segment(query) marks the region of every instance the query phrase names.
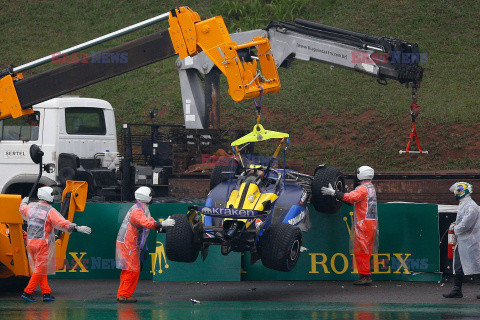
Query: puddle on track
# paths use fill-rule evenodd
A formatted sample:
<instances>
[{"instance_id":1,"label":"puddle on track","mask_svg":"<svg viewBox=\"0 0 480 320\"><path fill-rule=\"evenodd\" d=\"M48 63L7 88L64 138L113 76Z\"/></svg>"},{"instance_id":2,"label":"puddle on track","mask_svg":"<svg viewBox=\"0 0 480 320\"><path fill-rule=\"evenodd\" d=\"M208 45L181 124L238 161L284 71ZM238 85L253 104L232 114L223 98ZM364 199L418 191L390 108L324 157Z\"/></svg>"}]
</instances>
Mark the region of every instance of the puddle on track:
<instances>
[{"instance_id":1,"label":"puddle on track","mask_svg":"<svg viewBox=\"0 0 480 320\"><path fill-rule=\"evenodd\" d=\"M330 303L256 302L223 302L207 301L196 304L189 302L140 302L128 305L107 301L70 301L62 300L51 303L44 303L40 301L33 303L26 303L22 301L0 301L0 319L19 320L39 319L43 320L52 319L94 319L98 320L117 319L127 320L146 319L224 319L232 320L241 319L255 320L274 319L345 319L368 320L409 319L415 320L422 319L448 319L452 320L469 319L480 319L480 308L476 305L430 304L362 304Z\"/></svg>"}]
</instances>

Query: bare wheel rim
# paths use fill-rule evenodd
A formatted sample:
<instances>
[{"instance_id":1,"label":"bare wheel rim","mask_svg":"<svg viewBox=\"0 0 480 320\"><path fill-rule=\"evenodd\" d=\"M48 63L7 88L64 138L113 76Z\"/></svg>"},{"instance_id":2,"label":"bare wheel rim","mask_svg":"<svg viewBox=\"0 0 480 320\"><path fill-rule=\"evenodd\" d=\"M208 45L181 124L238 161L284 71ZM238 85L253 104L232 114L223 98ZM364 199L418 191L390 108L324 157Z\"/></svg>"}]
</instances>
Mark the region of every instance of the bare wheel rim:
<instances>
[{"instance_id":1,"label":"bare wheel rim","mask_svg":"<svg viewBox=\"0 0 480 320\"><path fill-rule=\"evenodd\" d=\"M298 239L295 239L295 240L292 245L290 252L290 259L291 261L295 261L298 256L298 254L300 250L300 243Z\"/></svg>"}]
</instances>

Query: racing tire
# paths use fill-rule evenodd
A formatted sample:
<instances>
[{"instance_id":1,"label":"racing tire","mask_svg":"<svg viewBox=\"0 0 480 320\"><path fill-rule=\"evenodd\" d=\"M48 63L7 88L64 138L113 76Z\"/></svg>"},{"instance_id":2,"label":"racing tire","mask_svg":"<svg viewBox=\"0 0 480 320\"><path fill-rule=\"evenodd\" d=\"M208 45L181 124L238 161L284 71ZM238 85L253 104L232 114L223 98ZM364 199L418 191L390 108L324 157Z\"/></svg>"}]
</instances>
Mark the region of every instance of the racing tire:
<instances>
[{"instance_id":1,"label":"racing tire","mask_svg":"<svg viewBox=\"0 0 480 320\"><path fill-rule=\"evenodd\" d=\"M311 186L312 195L311 197L311 201L316 211L323 213L332 214L338 212L342 205L342 202L335 197L322 195L321 190L322 187L328 187L329 183L333 186L333 188L341 192L345 192L345 178L342 171L335 167L327 167L322 167L316 170Z\"/></svg>"},{"instance_id":2,"label":"racing tire","mask_svg":"<svg viewBox=\"0 0 480 320\"><path fill-rule=\"evenodd\" d=\"M262 264L266 267L277 271L288 272L292 270L296 265L300 255L300 251L302 243L302 235L300 230L298 227L285 223L271 224L270 227L266 229L264 234L261 239L261 244L260 253Z\"/></svg>"},{"instance_id":3,"label":"racing tire","mask_svg":"<svg viewBox=\"0 0 480 320\"><path fill-rule=\"evenodd\" d=\"M171 227L167 227L166 231L165 252L167 257L170 261L181 262L186 262L188 263L196 261L200 250L199 245L194 242L194 234L190 223L186 214L175 214L170 217L175 220L175 225Z\"/></svg>"},{"instance_id":4,"label":"racing tire","mask_svg":"<svg viewBox=\"0 0 480 320\"><path fill-rule=\"evenodd\" d=\"M240 165L236 159L227 157L221 157L217 162L211 174L210 183L210 191L219 184L229 180L232 174L225 174L222 172L233 172L237 173L240 169Z\"/></svg>"}]
</instances>

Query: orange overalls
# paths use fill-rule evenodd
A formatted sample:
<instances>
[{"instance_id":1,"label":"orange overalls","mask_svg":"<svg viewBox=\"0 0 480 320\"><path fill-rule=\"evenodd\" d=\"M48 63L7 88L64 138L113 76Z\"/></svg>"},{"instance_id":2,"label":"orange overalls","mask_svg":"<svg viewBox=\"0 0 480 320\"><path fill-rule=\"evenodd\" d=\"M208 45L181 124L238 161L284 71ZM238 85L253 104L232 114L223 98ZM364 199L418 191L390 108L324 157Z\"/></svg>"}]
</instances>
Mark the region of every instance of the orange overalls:
<instances>
[{"instance_id":1,"label":"orange overalls","mask_svg":"<svg viewBox=\"0 0 480 320\"><path fill-rule=\"evenodd\" d=\"M65 232L72 233L75 224L63 218L59 212L46 202L41 201L28 204L22 203L19 210L23 218L28 223L27 232L27 249L30 266L33 273L27 286L24 291L31 295L40 283L41 294L50 294L51 290L48 284L47 274L55 274L56 267L55 252L55 239L54 228Z\"/></svg>"},{"instance_id":2,"label":"orange overalls","mask_svg":"<svg viewBox=\"0 0 480 320\"><path fill-rule=\"evenodd\" d=\"M356 189L349 193L344 194L341 200L347 203L354 205L354 219L352 227L354 231L353 250L354 256L359 275L370 275L370 260L374 245L375 240L378 232L377 225L377 204L375 188L370 181L364 181Z\"/></svg>"},{"instance_id":3,"label":"orange overalls","mask_svg":"<svg viewBox=\"0 0 480 320\"><path fill-rule=\"evenodd\" d=\"M143 203L138 202L131 207L124 219L117 236L116 249L116 267L122 270L120 277L120 284L117 295L117 299L121 296L126 297L132 296L136 288L140 274L140 258L140 252L145 247L149 232L149 229L155 229L155 221L151 216L147 205Z\"/></svg>"}]
</instances>

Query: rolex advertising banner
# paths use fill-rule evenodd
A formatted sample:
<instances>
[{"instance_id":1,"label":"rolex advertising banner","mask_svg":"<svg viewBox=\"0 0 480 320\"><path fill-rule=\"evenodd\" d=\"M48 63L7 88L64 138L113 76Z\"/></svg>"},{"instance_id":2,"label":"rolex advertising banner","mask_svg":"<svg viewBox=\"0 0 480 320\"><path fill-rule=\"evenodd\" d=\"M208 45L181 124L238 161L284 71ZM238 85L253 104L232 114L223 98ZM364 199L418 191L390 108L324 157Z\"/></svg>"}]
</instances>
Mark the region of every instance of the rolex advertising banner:
<instances>
[{"instance_id":1,"label":"rolex advertising banner","mask_svg":"<svg viewBox=\"0 0 480 320\"><path fill-rule=\"evenodd\" d=\"M439 241L437 205L420 204L392 203L392 204L378 204L379 242L378 253L372 255L371 262L372 276L374 280L438 281L442 278L439 269ZM294 270L288 273L271 270L264 267L259 263L250 266L250 254L245 254L242 258L242 280L358 280L358 273L355 266L353 256L349 249L352 222L353 218L353 207L343 204L341 212L333 215L319 214L311 206L310 211L312 227L309 231L303 234L303 245L307 250L302 253Z\"/></svg>"},{"instance_id":2,"label":"rolex advertising banner","mask_svg":"<svg viewBox=\"0 0 480 320\"><path fill-rule=\"evenodd\" d=\"M287 273L266 269L259 260L251 266L249 254L230 253L227 257L220 254L220 246L210 246L207 258L203 263L200 255L195 263L179 263L168 261L165 254L165 234L158 234L152 230L148 239L148 252L140 278L158 281L227 281L250 280L350 280L357 279L358 275L349 248L353 207L344 205L341 211L333 215L321 214L310 207L311 230L303 234L303 245L307 250L302 253L295 269ZM402 203L391 204L379 204L379 246L378 253L373 255L371 262L374 280L440 281L439 258L438 205ZM91 226L93 234L89 235L74 233L70 238L64 268L58 271L55 278L118 278L120 273L115 267L115 243L118 230L132 203L88 203L84 211L75 215L74 223ZM165 218L173 214L185 214L191 204L179 203L160 203L150 205L150 212L155 219Z\"/></svg>"},{"instance_id":3,"label":"rolex advertising banner","mask_svg":"<svg viewBox=\"0 0 480 320\"><path fill-rule=\"evenodd\" d=\"M73 233L70 238L64 268L60 270L51 278L80 278L84 279L93 278L100 279L119 278L120 272L115 266L115 253L117 233L127 212L134 203L87 203L84 212L75 213L74 222L78 225L86 225L92 228L91 236L79 233ZM152 279L154 272L159 273L169 268L169 264L164 253L163 243L156 244L157 231L151 230L149 235L147 244L149 251L141 272L141 279ZM156 219L164 219L173 214L185 214L192 204L180 203L155 203L148 206L152 217Z\"/></svg>"}]
</instances>

